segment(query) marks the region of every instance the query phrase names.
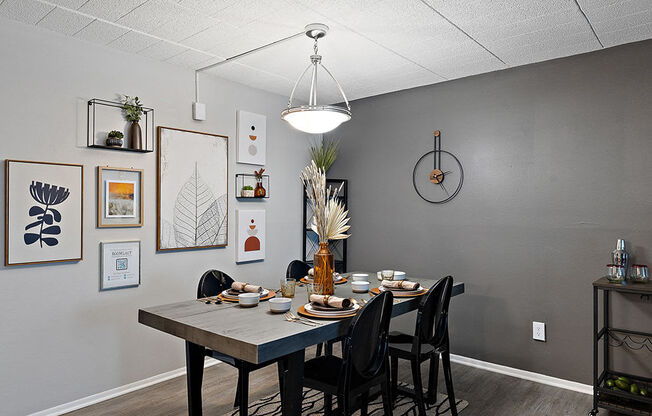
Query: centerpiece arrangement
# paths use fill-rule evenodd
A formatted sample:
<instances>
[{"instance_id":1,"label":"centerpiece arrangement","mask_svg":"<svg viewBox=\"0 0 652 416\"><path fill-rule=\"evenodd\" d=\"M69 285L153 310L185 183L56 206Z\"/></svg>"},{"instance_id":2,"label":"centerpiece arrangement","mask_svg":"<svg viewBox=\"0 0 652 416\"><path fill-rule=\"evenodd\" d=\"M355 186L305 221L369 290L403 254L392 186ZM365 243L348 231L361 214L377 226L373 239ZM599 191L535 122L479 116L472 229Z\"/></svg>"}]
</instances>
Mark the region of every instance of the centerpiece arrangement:
<instances>
[{"instance_id":1,"label":"centerpiece arrangement","mask_svg":"<svg viewBox=\"0 0 652 416\"><path fill-rule=\"evenodd\" d=\"M312 219L311 228L317 235L319 240L319 250L314 256L314 283L323 285L323 295L332 295L334 291L334 282L333 278L334 266L334 257L329 248L329 240L347 239L351 235L345 233L350 229L348 212L337 196L341 190L341 186L338 188L326 187L326 179L325 170L318 168L313 160L302 172L300 178L304 186L307 197L314 214Z\"/></svg>"}]
</instances>

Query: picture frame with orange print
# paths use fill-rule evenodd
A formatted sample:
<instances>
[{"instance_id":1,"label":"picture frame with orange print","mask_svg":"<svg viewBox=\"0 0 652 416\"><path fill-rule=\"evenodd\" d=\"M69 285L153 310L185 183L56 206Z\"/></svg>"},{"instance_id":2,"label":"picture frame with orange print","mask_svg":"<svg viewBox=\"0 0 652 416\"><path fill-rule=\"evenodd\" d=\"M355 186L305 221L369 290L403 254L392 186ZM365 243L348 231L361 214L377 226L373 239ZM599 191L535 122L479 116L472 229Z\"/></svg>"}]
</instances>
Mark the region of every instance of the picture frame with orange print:
<instances>
[{"instance_id":1,"label":"picture frame with orange print","mask_svg":"<svg viewBox=\"0 0 652 416\"><path fill-rule=\"evenodd\" d=\"M241 110L237 110L237 148L236 162L241 163L264 166L266 162L266 116Z\"/></svg>"},{"instance_id":2,"label":"picture frame with orange print","mask_svg":"<svg viewBox=\"0 0 652 416\"><path fill-rule=\"evenodd\" d=\"M97 177L97 228L124 227L143 227L143 170L131 168L122 168L103 166L98 166Z\"/></svg>"}]
</instances>

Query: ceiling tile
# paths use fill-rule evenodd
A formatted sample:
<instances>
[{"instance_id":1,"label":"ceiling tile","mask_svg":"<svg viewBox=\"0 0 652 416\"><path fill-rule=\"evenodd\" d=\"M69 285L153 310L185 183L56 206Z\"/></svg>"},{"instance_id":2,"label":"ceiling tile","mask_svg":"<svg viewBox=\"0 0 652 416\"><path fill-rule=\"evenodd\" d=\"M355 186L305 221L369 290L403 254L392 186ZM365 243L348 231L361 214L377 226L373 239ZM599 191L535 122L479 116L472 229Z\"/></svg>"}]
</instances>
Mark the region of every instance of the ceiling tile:
<instances>
[{"instance_id":1,"label":"ceiling tile","mask_svg":"<svg viewBox=\"0 0 652 416\"><path fill-rule=\"evenodd\" d=\"M170 58L165 61L167 62L195 69L201 67L203 63L214 58L213 56L208 54L192 50L187 50Z\"/></svg>"},{"instance_id":2,"label":"ceiling tile","mask_svg":"<svg viewBox=\"0 0 652 416\"><path fill-rule=\"evenodd\" d=\"M522 65L579 54L596 50L600 48L599 44L594 40L575 43L561 44L554 48L547 49L543 49L526 47L512 50L507 57L510 63L515 66Z\"/></svg>"},{"instance_id":3,"label":"ceiling tile","mask_svg":"<svg viewBox=\"0 0 652 416\"><path fill-rule=\"evenodd\" d=\"M149 33L159 26L173 19L179 11L180 6L174 3L164 0L150 0L145 3L137 7L116 21L117 23L144 32Z\"/></svg>"},{"instance_id":4,"label":"ceiling tile","mask_svg":"<svg viewBox=\"0 0 652 416\"><path fill-rule=\"evenodd\" d=\"M104 0L87 0L79 9L79 11L110 21L115 21L129 13L146 2L148 0L114 0L110 1Z\"/></svg>"},{"instance_id":5,"label":"ceiling tile","mask_svg":"<svg viewBox=\"0 0 652 416\"><path fill-rule=\"evenodd\" d=\"M652 22L650 23L638 26L625 28L617 31L604 33L599 34L601 40L606 47L609 47L632 42L636 42L652 38Z\"/></svg>"},{"instance_id":6,"label":"ceiling tile","mask_svg":"<svg viewBox=\"0 0 652 416\"><path fill-rule=\"evenodd\" d=\"M206 72L208 74L227 79L231 81L238 82L253 88L257 88L273 92L287 97L291 91L292 83L286 79L267 72L263 70L250 67L236 62L215 68ZM282 110L282 108L279 108L279 117Z\"/></svg>"},{"instance_id":7,"label":"ceiling tile","mask_svg":"<svg viewBox=\"0 0 652 416\"><path fill-rule=\"evenodd\" d=\"M25 23L30 24L35 24L38 22L54 9L54 6L47 5L34 0L5 0L0 5L0 16Z\"/></svg>"},{"instance_id":8,"label":"ceiling tile","mask_svg":"<svg viewBox=\"0 0 652 416\"><path fill-rule=\"evenodd\" d=\"M105 45L115 40L126 33L129 30L104 22L99 20L95 20L74 35L77 38L100 44Z\"/></svg>"},{"instance_id":9,"label":"ceiling tile","mask_svg":"<svg viewBox=\"0 0 652 416\"><path fill-rule=\"evenodd\" d=\"M220 23L195 34L180 41L180 43L193 48L208 51L210 51L218 45L234 39L233 34L235 28L227 23Z\"/></svg>"},{"instance_id":10,"label":"ceiling tile","mask_svg":"<svg viewBox=\"0 0 652 416\"><path fill-rule=\"evenodd\" d=\"M187 50L187 48L174 44L164 41L160 41L146 48L139 52L139 54L157 60L166 60Z\"/></svg>"},{"instance_id":11,"label":"ceiling tile","mask_svg":"<svg viewBox=\"0 0 652 416\"><path fill-rule=\"evenodd\" d=\"M67 8L75 10L79 8L82 4L83 4L88 0L47 0L50 2Z\"/></svg>"},{"instance_id":12,"label":"ceiling tile","mask_svg":"<svg viewBox=\"0 0 652 416\"><path fill-rule=\"evenodd\" d=\"M235 2L213 15L221 20L237 27L242 26L273 13L278 10L283 10L289 4L284 0L267 0L263 1L257 0L244 0Z\"/></svg>"},{"instance_id":13,"label":"ceiling tile","mask_svg":"<svg viewBox=\"0 0 652 416\"><path fill-rule=\"evenodd\" d=\"M93 19L83 15L57 7L57 8L42 19L38 24L38 26L62 33L68 35L73 35L78 32L91 23Z\"/></svg>"},{"instance_id":14,"label":"ceiling tile","mask_svg":"<svg viewBox=\"0 0 652 416\"><path fill-rule=\"evenodd\" d=\"M217 19L180 7L172 17L150 31L149 33L167 40L178 41L189 37L219 24Z\"/></svg>"},{"instance_id":15,"label":"ceiling tile","mask_svg":"<svg viewBox=\"0 0 652 416\"><path fill-rule=\"evenodd\" d=\"M222 10L236 3L241 0L179 0L179 4L185 7L187 7L195 10L206 15L213 16L217 14Z\"/></svg>"},{"instance_id":16,"label":"ceiling tile","mask_svg":"<svg viewBox=\"0 0 652 416\"><path fill-rule=\"evenodd\" d=\"M127 52L137 53L150 46L158 42L160 40L134 31L129 31L122 36L111 42L107 45Z\"/></svg>"}]
</instances>

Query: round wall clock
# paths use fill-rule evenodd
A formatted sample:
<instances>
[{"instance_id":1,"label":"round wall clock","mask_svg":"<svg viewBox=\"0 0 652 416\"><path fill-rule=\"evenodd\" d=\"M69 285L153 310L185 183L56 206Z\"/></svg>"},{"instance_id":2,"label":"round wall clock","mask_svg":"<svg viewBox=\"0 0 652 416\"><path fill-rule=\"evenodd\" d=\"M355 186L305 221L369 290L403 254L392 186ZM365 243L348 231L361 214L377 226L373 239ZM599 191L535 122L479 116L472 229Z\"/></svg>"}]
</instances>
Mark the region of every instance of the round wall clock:
<instances>
[{"instance_id":1,"label":"round wall clock","mask_svg":"<svg viewBox=\"0 0 652 416\"><path fill-rule=\"evenodd\" d=\"M464 176L462 165L456 156L450 152L441 149L441 135L439 130L434 132L434 149L422 155L415 164L413 172L413 185L415 190L420 197L426 201L435 204L440 204L445 203L453 199L458 194L462 187Z\"/></svg>"}]
</instances>

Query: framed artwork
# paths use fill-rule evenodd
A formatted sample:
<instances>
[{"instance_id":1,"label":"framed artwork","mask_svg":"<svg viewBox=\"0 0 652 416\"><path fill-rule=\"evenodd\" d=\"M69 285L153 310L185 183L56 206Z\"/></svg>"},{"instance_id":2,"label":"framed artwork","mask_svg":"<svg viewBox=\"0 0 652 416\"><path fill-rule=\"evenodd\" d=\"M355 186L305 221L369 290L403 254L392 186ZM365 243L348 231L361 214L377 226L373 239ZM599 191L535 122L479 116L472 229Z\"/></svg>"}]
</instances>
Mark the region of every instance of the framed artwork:
<instances>
[{"instance_id":1,"label":"framed artwork","mask_svg":"<svg viewBox=\"0 0 652 416\"><path fill-rule=\"evenodd\" d=\"M98 166L97 177L97 224L98 228L117 227L139 227L143 225L143 170L137 169L106 167Z\"/></svg>"},{"instance_id":2,"label":"framed artwork","mask_svg":"<svg viewBox=\"0 0 652 416\"><path fill-rule=\"evenodd\" d=\"M110 242L100 242L100 267L101 273L100 290L114 289L128 287L132 287L140 285L140 270L141 266L140 255L140 241L136 240L132 241Z\"/></svg>"},{"instance_id":3,"label":"framed artwork","mask_svg":"<svg viewBox=\"0 0 652 416\"><path fill-rule=\"evenodd\" d=\"M222 247L227 246L228 226L228 137L219 135L158 126L158 200L157 249L161 251L199 248Z\"/></svg>"},{"instance_id":4,"label":"framed artwork","mask_svg":"<svg viewBox=\"0 0 652 416\"><path fill-rule=\"evenodd\" d=\"M237 217L236 250L236 262L243 262L259 260L264 260L265 256L265 210L237 210L236 217Z\"/></svg>"},{"instance_id":5,"label":"framed artwork","mask_svg":"<svg viewBox=\"0 0 652 416\"><path fill-rule=\"evenodd\" d=\"M5 165L5 266L74 261L81 261L83 257L83 165L13 160L6 160Z\"/></svg>"},{"instance_id":6,"label":"framed artwork","mask_svg":"<svg viewBox=\"0 0 652 416\"><path fill-rule=\"evenodd\" d=\"M256 165L265 165L266 161L266 116L239 110L237 113L237 162Z\"/></svg>"}]
</instances>

